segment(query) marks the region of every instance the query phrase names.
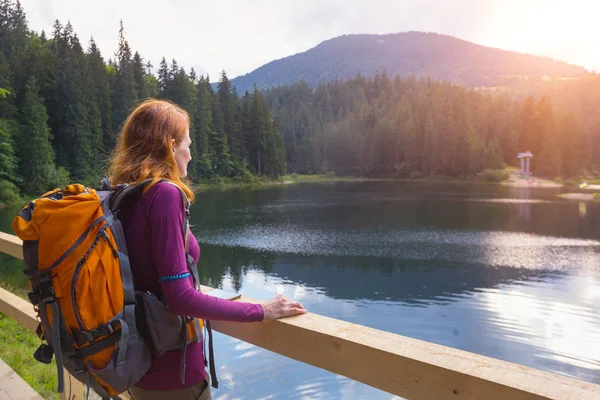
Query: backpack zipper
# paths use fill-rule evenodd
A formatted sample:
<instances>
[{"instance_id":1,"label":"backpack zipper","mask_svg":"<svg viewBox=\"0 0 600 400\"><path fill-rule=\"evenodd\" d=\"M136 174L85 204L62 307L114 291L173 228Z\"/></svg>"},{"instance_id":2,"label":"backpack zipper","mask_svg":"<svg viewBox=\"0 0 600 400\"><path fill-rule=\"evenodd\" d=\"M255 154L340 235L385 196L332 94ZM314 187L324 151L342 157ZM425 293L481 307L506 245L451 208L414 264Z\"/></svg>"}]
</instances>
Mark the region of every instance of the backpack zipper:
<instances>
[{"instance_id":1,"label":"backpack zipper","mask_svg":"<svg viewBox=\"0 0 600 400\"><path fill-rule=\"evenodd\" d=\"M71 294L74 312L79 326L82 331L86 330L80 317L76 303L76 284L80 274L81 268L89 255L94 249L97 245L101 237L105 237L110 244L108 237L105 232L107 225L104 225L100 230L96 236L96 238L88 250L84 255L79 261L75 269L72 281L71 288ZM114 255L114 249L113 252Z\"/></svg>"},{"instance_id":2,"label":"backpack zipper","mask_svg":"<svg viewBox=\"0 0 600 400\"><path fill-rule=\"evenodd\" d=\"M113 245L105 229L104 228L101 232L101 234L107 242L109 245L115 258L119 257L118 256L118 252Z\"/></svg>"}]
</instances>

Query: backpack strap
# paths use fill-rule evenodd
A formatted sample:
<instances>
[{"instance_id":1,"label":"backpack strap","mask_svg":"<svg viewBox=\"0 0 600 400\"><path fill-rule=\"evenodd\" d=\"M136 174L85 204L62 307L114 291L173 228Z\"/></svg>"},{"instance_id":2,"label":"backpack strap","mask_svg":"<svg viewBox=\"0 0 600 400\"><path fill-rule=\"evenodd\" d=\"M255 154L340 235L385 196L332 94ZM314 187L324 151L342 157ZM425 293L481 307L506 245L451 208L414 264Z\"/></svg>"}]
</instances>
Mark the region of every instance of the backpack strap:
<instances>
[{"instance_id":1,"label":"backpack strap","mask_svg":"<svg viewBox=\"0 0 600 400\"><path fill-rule=\"evenodd\" d=\"M118 185L111 189L108 190L114 190L114 194L111 196L110 203L110 207L113 212L118 212L123 203L129 196L140 192L149 184L154 180L152 179L147 179L137 184L124 184ZM102 187L104 188L105 183L103 179Z\"/></svg>"},{"instance_id":2,"label":"backpack strap","mask_svg":"<svg viewBox=\"0 0 600 400\"><path fill-rule=\"evenodd\" d=\"M138 332L136 322L135 309L136 301L133 276L127 249L123 227L119 217L120 209L126 199L135 194L143 190L153 179L148 179L138 184L132 185L118 185L111 189L108 179L102 179L102 188L110 190L110 195L103 204L103 208L107 221L108 226L112 231L117 244L119 261L121 269L121 275L124 293L124 306L123 311L113 318L109 323L112 328L113 323L118 322L121 326L121 332L118 344L119 351L116 362L118 370L124 367L129 345L134 344L138 342Z\"/></svg>"},{"instance_id":3,"label":"backpack strap","mask_svg":"<svg viewBox=\"0 0 600 400\"><path fill-rule=\"evenodd\" d=\"M194 279L196 290L200 291L200 282L197 265L189 252L189 239L191 233L189 219L190 221L190 209L191 203L185 192L180 187L169 181L166 181L179 189L183 199L185 211L184 225L183 227L184 231L185 249L186 261L188 268ZM214 388L218 388L218 383L214 359L213 338L211 326L209 320L205 320L205 325L207 329L208 337L210 371L211 379L211 384ZM185 384L185 359L187 344L187 340L182 349L182 356L180 368L181 376L181 382ZM202 341L202 332L200 328L198 318L193 318L196 334L196 341Z\"/></svg>"},{"instance_id":4,"label":"backpack strap","mask_svg":"<svg viewBox=\"0 0 600 400\"><path fill-rule=\"evenodd\" d=\"M132 271L126 245L123 227L118 215L118 209L109 209L104 211L109 214L107 223L109 228L113 231L113 236L117 242L118 253L124 297L124 306L123 311L113 318L109 323L119 322L121 326L121 332L118 347L117 370L120 370L125 364L129 344L134 344L138 342L138 332L136 323L135 308L135 291ZM115 217L111 215L114 211Z\"/></svg>"},{"instance_id":5,"label":"backpack strap","mask_svg":"<svg viewBox=\"0 0 600 400\"><path fill-rule=\"evenodd\" d=\"M166 180L161 180L161 182L165 182L170 184L177 188L181 193L184 205L185 212L185 216L183 226L183 231L185 246L186 261L188 268L194 279L196 289L200 291L200 283L197 268L194 268L194 262L193 258L189 253L189 237L191 233L189 219L190 221L190 209L191 203L185 192L177 185L170 181Z\"/></svg>"}]
</instances>

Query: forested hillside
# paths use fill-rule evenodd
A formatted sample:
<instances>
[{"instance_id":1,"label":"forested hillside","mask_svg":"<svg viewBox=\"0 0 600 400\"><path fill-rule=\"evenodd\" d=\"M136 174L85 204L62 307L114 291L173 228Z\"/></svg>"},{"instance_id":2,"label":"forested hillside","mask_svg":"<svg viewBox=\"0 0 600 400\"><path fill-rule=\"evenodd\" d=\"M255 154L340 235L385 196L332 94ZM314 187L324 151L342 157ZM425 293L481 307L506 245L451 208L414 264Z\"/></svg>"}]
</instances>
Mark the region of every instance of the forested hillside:
<instances>
[{"instance_id":1,"label":"forested hillside","mask_svg":"<svg viewBox=\"0 0 600 400\"><path fill-rule=\"evenodd\" d=\"M342 80L353 78L358 74L367 77L372 77L385 70L391 76L398 75L405 79L413 76L445 81L473 88L492 88L520 95L531 95L550 81L585 77L589 74L584 68L543 57L487 47L446 35L421 32L404 32L384 35L362 34L345 35L327 40L304 52L270 62L247 74L235 78L231 81L241 91L252 88L255 83L260 89L292 84L302 79L314 88L320 84L337 79Z\"/></svg>"},{"instance_id":2,"label":"forested hillside","mask_svg":"<svg viewBox=\"0 0 600 400\"><path fill-rule=\"evenodd\" d=\"M588 103L575 92L572 99L561 98L562 106L556 107L550 97L528 98L520 102L503 96L481 93L439 81L391 78L384 73L371 78L359 77L345 81L335 81L320 85L314 90L305 82L269 89L265 94L285 137L285 145L290 172L307 173L334 171L340 174L385 177L430 176L434 175L467 176L488 169L503 168L505 164L517 164L517 154L528 150L534 153L534 173L546 177L575 177L585 171L599 170L600 119L591 106L577 107ZM597 108L600 103L597 96L589 99ZM591 88L600 86L597 79L589 82Z\"/></svg>"},{"instance_id":3,"label":"forested hillside","mask_svg":"<svg viewBox=\"0 0 600 400\"><path fill-rule=\"evenodd\" d=\"M282 137L259 90L239 96L224 71L215 92L211 87L208 76L197 76L193 69L187 71L174 60L169 63L163 58L158 68L157 76L152 73L152 65L129 47L122 25L118 37L118 50L113 58L105 59L92 39L84 46L70 23L55 22L53 32L48 35L43 31L39 34L29 29L25 13L19 2L0 0L0 121L0 203L15 200L17 194L36 195L50 188L74 182L97 186L114 145L120 126L130 111L145 98L163 98L176 102L187 110L192 120L191 130L193 160L189 169L192 179L220 177L244 177L254 174L276 177L286 169Z\"/></svg>"}]
</instances>

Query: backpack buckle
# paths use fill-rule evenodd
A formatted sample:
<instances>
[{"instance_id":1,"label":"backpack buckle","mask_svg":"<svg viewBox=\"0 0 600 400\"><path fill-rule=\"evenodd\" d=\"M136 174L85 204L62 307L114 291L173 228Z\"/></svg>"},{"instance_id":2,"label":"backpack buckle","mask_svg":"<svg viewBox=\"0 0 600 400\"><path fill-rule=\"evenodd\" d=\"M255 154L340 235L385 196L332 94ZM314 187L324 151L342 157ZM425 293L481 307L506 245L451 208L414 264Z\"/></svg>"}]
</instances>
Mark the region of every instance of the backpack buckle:
<instances>
[{"instance_id":1,"label":"backpack buckle","mask_svg":"<svg viewBox=\"0 0 600 400\"><path fill-rule=\"evenodd\" d=\"M40 299L44 304L48 304L56 301L55 294L54 290L52 286L52 281L49 275L49 273L45 272L39 276L39 295Z\"/></svg>"},{"instance_id":2,"label":"backpack buckle","mask_svg":"<svg viewBox=\"0 0 600 400\"><path fill-rule=\"evenodd\" d=\"M52 287L50 287L45 290L41 290L43 298L40 300L45 304L49 304L55 302L56 300L54 293L54 291Z\"/></svg>"},{"instance_id":3,"label":"backpack buckle","mask_svg":"<svg viewBox=\"0 0 600 400\"><path fill-rule=\"evenodd\" d=\"M86 339L89 343L93 343L95 339L93 335L90 331L82 331L84 332L80 332L84 335Z\"/></svg>"},{"instance_id":4,"label":"backpack buckle","mask_svg":"<svg viewBox=\"0 0 600 400\"><path fill-rule=\"evenodd\" d=\"M74 372L79 376L80 376L86 373L87 372L84 366L79 365L74 368Z\"/></svg>"},{"instance_id":5,"label":"backpack buckle","mask_svg":"<svg viewBox=\"0 0 600 400\"><path fill-rule=\"evenodd\" d=\"M39 303L40 299L40 296L38 292L32 291L33 292L29 292L28 295L29 300L33 305L37 305Z\"/></svg>"},{"instance_id":6,"label":"backpack buckle","mask_svg":"<svg viewBox=\"0 0 600 400\"><path fill-rule=\"evenodd\" d=\"M87 371L84 364L81 362L81 358L79 354L75 353L73 355L69 356L70 361L73 363L73 369L76 375L80 376L85 374Z\"/></svg>"}]
</instances>

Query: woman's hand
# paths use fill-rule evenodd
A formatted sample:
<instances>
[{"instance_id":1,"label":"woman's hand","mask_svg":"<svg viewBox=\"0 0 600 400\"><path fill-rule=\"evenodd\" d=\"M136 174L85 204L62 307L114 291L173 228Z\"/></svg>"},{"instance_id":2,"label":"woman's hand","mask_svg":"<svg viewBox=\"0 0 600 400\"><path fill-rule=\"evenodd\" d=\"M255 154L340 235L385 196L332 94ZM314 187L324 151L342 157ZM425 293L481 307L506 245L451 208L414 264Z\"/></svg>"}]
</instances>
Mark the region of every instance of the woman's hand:
<instances>
[{"instance_id":1,"label":"woman's hand","mask_svg":"<svg viewBox=\"0 0 600 400\"><path fill-rule=\"evenodd\" d=\"M306 313L308 311L298 302L290 299L284 295L281 294L265 302L261 303L264 311L264 316L263 321L268 321L277 319Z\"/></svg>"}]
</instances>

